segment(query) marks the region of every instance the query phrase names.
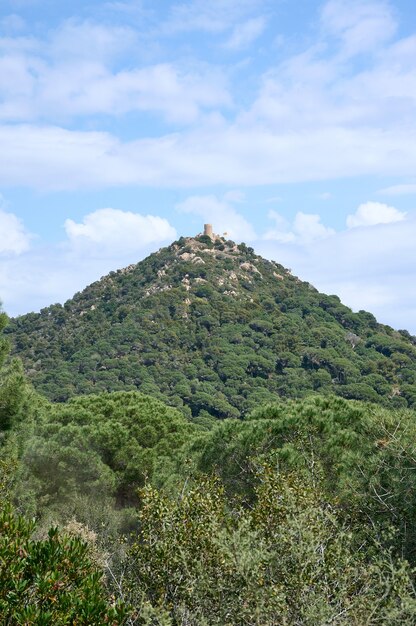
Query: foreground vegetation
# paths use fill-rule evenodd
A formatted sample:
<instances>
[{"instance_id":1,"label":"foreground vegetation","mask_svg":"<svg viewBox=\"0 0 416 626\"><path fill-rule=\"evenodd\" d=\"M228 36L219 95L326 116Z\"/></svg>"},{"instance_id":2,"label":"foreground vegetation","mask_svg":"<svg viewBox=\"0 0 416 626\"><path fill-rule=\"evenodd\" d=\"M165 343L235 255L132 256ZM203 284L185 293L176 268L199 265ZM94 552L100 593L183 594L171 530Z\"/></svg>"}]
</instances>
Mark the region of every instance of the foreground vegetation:
<instances>
[{"instance_id":1,"label":"foreground vegetation","mask_svg":"<svg viewBox=\"0 0 416 626\"><path fill-rule=\"evenodd\" d=\"M416 422L413 410L385 408L332 396L314 396L301 400L278 400L254 410L243 420L188 420L183 413L137 391L89 395L53 405L36 393L26 381L19 364L9 359L0 372L1 471L0 492L0 621L5 624L188 626L359 625L412 625L416 620L415 568L416 564L416 530L413 523L416 505ZM0 342L2 360L7 354L5 339Z\"/></svg>"},{"instance_id":2,"label":"foreground vegetation","mask_svg":"<svg viewBox=\"0 0 416 626\"><path fill-rule=\"evenodd\" d=\"M103 574L90 557L88 544L78 536L71 536L52 527L44 539L33 539L35 524L14 513L4 499L1 501L0 522L0 618L2 624L35 624L45 626L58 626L70 624L83 624L91 626L100 626L104 624L119 624L124 622L127 612L121 603L112 601L106 592Z\"/></svg>"},{"instance_id":3,"label":"foreground vegetation","mask_svg":"<svg viewBox=\"0 0 416 626\"><path fill-rule=\"evenodd\" d=\"M315 626L412 625L416 623L416 414L416 340L407 333L379 325L369 312L353 313L334 296L325 296L275 263L266 262L243 245L203 238L181 240L138 265L108 276L68 302L13 320L5 339L6 316L0 313L0 622L9 625L105 626Z\"/></svg>"}]
</instances>

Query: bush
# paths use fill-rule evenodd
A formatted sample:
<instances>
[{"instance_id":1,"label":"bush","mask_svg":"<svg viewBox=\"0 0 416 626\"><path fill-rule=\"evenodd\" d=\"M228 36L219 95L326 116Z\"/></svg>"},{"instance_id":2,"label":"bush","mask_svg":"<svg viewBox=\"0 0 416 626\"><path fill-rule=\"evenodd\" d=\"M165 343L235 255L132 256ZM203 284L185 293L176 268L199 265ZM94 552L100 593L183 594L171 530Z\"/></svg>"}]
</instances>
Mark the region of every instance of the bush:
<instances>
[{"instance_id":1,"label":"bush","mask_svg":"<svg viewBox=\"0 0 416 626\"><path fill-rule=\"evenodd\" d=\"M66 625L95 626L123 624L126 611L120 603L111 603L106 597L102 572L91 562L88 545L78 538L61 534L55 529L50 530L45 540L32 540L34 524L13 513L9 505L5 505L0 515L0 623L5 624L36 624L43 626L62 626Z\"/></svg>"},{"instance_id":2,"label":"bush","mask_svg":"<svg viewBox=\"0 0 416 626\"><path fill-rule=\"evenodd\" d=\"M132 549L129 585L139 624L160 623L139 621L144 607L150 607L171 620L163 622L170 625L207 626L276 626L281 624L311 626L330 624L350 626L397 624L415 624L416 604L407 564L395 561L376 544L358 545L351 529L340 522L335 511L324 501L316 488L292 474L281 475L265 464L259 471L255 505L252 509L230 505L221 486L214 480L204 479L178 499L172 500L149 486L142 491L142 508L140 514L140 533Z\"/></svg>"}]
</instances>

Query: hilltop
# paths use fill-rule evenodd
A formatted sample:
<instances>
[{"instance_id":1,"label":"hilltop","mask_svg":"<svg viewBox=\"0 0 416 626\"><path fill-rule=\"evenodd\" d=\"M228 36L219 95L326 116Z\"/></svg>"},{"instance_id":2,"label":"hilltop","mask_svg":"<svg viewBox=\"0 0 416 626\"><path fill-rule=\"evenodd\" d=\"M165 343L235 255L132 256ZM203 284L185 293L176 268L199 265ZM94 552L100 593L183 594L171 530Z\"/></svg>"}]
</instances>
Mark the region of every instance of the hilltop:
<instances>
[{"instance_id":1,"label":"hilltop","mask_svg":"<svg viewBox=\"0 0 416 626\"><path fill-rule=\"evenodd\" d=\"M240 417L257 406L281 397L301 397L311 394L336 394L344 397L372 401L395 407L412 406L416 401L416 340L405 331L397 331L378 323L372 314L364 311L354 313L335 296L320 293L310 284L302 281L278 263L264 259L244 244L199 235L194 238L182 238L137 264L111 273L76 295L62 306L57 304L12 320L8 329L14 353L22 358L27 375L38 391L55 401L64 401L73 395L122 390L136 390L159 398L195 417Z\"/></svg>"}]
</instances>

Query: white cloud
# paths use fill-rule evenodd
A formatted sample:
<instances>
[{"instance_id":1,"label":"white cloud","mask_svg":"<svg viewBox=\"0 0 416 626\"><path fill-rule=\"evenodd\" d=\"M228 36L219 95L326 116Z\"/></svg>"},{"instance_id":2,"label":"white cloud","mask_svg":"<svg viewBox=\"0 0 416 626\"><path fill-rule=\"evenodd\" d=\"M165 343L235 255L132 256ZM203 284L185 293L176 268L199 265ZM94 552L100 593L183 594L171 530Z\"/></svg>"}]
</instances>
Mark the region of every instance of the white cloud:
<instances>
[{"instance_id":1,"label":"white cloud","mask_svg":"<svg viewBox=\"0 0 416 626\"><path fill-rule=\"evenodd\" d=\"M283 200L284 199L280 196L271 196L273 197L269 197L266 201L266 203L270 204L274 204L281 203Z\"/></svg>"},{"instance_id":2,"label":"white cloud","mask_svg":"<svg viewBox=\"0 0 416 626\"><path fill-rule=\"evenodd\" d=\"M17 14L13 13L5 16L0 20L0 29L6 32L17 32L21 31L25 29L26 25L25 21Z\"/></svg>"},{"instance_id":3,"label":"white cloud","mask_svg":"<svg viewBox=\"0 0 416 626\"><path fill-rule=\"evenodd\" d=\"M242 215L237 212L230 202L230 199L220 199L213 195L205 196L192 196L175 206L179 211L196 215L202 217L205 222L213 224L213 230L221 235L226 232L228 237L238 241L252 241L256 236L253 227Z\"/></svg>"},{"instance_id":4,"label":"white cloud","mask_svg":"<svg viewBox=\"0 0 416 626\"><path fill-rule=\"evenodd\" d=\"M385 195L390 195L394 196L399 195L416 194L416 183L408 183L406 184L400 184L391 186L380 190L378 193Z\"/></svg>"},{"instance_id":5,"label":"white cloud","mask_svg":"<svg viewBox=\"0 0 416 626\"><path fill-rule=\"evenodd\" d=\"M134 111L146 111L162 114L168 121L189 123L196 120L201 109L225 106L229 106L231 101L221 76L206 72L202 75L181 72L176 68L168 64L161 64L131 71L123 71L116 74L110 74L101 67L88 64L80 67L75 66L63 76L58 69L55 73L55 81L48 77L47 88L42 95L40 104L51 112L58 111L72 115L88 115L100 113L115 114L119 115Z\"/></svg>"},{"instance_id":6,"label":"white cloud","mask_svg":"<svg viewBox=\"0 0 416 626\"><path fill-rule=\"evenodd\" d=\"M288 58L279 65L264 74L258 95L251 108L240 117L247 124L263 123L272 129L290 128L293 132L319 127L330 131L343 130L349 133L359 129L366 133L383 128L402 133L404 128L413 133L415 126L413 113L416 102L416 79L415 74L416 40L416 36L396 41L379 50L376 58L372 59L369 52L363 63L358 66L351 60L340 57L336 52L330 53L326 45L315 45L298 54Z\"/></svg>"},{"instance_id":7,"label":"white cloud","mask_svg":"<svg viewBox=\"0 0 416 626\"><path fill-rule=\"evenodd\" d=\"M13 316L39 310L44 307L57 302L63 302L88 284L96 280L105 273L107 268L98 267L92 260L68 263L68 259L63 256L61 252L53 249L49 250L44 248L39 252L33 250L23 255L15 257L7 256L0 264L0 302L8 315Z\"/></svg>"},{"instance_id":8,"label":"white cloud","mask_svg":"<svg viewBox=\"0 0 416 626\"><path fill-rule=\"evenodd\" d=\"M232 102L224 70L196 60L150 63L144 62L143 42L136 31L129 27L109 26L87 21L68 20L51 32L46 39L16 37L0 38L0 103L0 120L30 122L36 120L48 120L48 123L66 123L74 117L105 114L115 116L146 111L162 116L169 122L195 122L201 112L213 109L229 108Z\"/></svg>"},{"instance_id":9,"label":"white cloud","mask_svg":"<svg viewBox=\"0 0 416 626\"><path fill-rule=\"evenodd\" d=\"M404 220L341 231L319 240L319 245L301 245L296 241L283 242L264 239L253 244L257 252L290 268L303 280L309 281L323 293L337 294L345 304L356 310L364 309L372 312L380 321L391 325L396 328L406 328L416 335L415 309L416 293L416 270L414 262L414 243L416 239L416 214L412 213Z\"/></svg>"},{"instance_id":10,"label":"white cloud","mask_svg":"<svg viewBox=\"0 0 416 626\"><path fill-rule=\"evenodd\" d=\"M245 193L240 190L230 190L224 194L223 199L228 202L235 203L241 203L245 201Z\"/></svg>"},{"instance_id":11,"label":"white cloud","mask_svg":"<svg viewBox=\"0 0 416 626\"><path fill-rule=\"evenodd\" d=\"M76 188L104 183L105 177L110 176L109 180L127 183L132 175L132 167L116 153L120 151L119 141L105 133L68 131L57 127L41 127L21 125L10 126L0 126L0 183L4 185L25 185L48 189Z\"/></svg>"},{"instance_id":12,"label":"white cloud","mask_svg":"<svg viewBox=\"0 0 416 626\"><path fill-rule=\"evenodd\" d=\"M0 120L9 121L56 120L61 122L69 117L90 116L101 114L116 115L145 111L161 115L169 121L187 123L196 121L201 111L213 109L229 108L232 102L223 73L219 70L197 64L191 69L181 68L169 63L163 63L114 71L109 62L104 62L99 44L92 55L85 59L78 39L74 39L81 58L70 56L66 58L54 57L53 61L46 61L38 55L6 52L0 60ZM94 50L94 31L90 45ZM105 36L101 45L105 48Z\"/></svg>"},{"instance_id":13,"label":"white cloud","mask_svg":"<svg viewBox=\"0 0 416 626\"><path fill-rule=\"evenodd\" d=\"M85 252L92 255L105 256L110 255L123 256L135 251L140 251L145 247L176 239L176 232L166 219L155 216L123 211L111 208L105 208L93 212L85 216L82 223L77 223L70 219L65 220L65 228L71 247Z\"/></svg>"},{"instance_id":14,"label":"white cloud","mask_svg":"<svg viewBox=\"0 0 416 626\"><path fill-rule=\"evenodd\" d=\"M379 46L392 38L397 28L396 21L389 3L382 0L329 0L322 9L321 18L323 27L327 32L341 40L342 44L342 54L347 57L366 52L371 52Z\"/></svg>"},{"instance_id":15,"label":"white cloud","mask_svg":"<svg viewBox=\"0 0 416 626\"><path fill-rule=\"evenodd\" d=\"M32 237L26 230L23 223L17 216L12 213L7 212L0 207L0 254L14 254L18 255L28 250L30 246L30 242ZM2 198L0 196L0 203L2 202Z\"/></svg>"},{"instance_id":16,"label":"white cloud","mask_svg":"<svg viewBox=\"0 0 416 626\"><path fill-rule=\"evenodd\" d=\"M225 44L225 47L234 50L239 50L245 48L254 42L263 32L266 26L266 20L263 16L259 17L253 18L236 25L233 30L229 38Z\"/></svg>"},{"instance_id":17,"label":"white cloud","mask_svg":"<svg viewBox=\"0 0 416 626\"><path fill-rule=\"evenodd\" d=\"M308 214L301 212L297 212L292 225L276 211L270 210L267 216L275 222L275 227L267 231L264 235L264 239L269 240L275 240L284 243L296 243L302 245L306 245L316 241L333 235L335 231L321 223L321 217L316 214Z\"/></svg>"},{"instance_id":18,"label":"white cloud","mask_svg":"<svg viewBox=\"0 0 416 626\"><path fill-rule=\"evenodd\" d=\"M74 189L88 187L138 184L179 187L192 187L216 184L242 186L320 180L367 174L413 175L416 167L416 143L408 132L390 132L386 130L357 130L318 128L302 132L273 132L261 128L227 127L225 123L192 131L123 143L111 134L101 132L71 131L56 127L25 125L0 126L0 185L26 185L42 189Z\"/></svg>"},{"instance_id":19,"label":"white cloud","mask_svg":"<svg viewBox=\"0 0 416 626\"><path fill-rule=\"evenodd\" d=\"M274 227L266 231L263 236L263 239L267 240L271 240L283 243L289 243L295 241L296 237L292 230L289 221L280 214L274 210L268 210L268 218L274 221Z\"/></svg>"},{"instance_id":20,"label":"white cloud","mask_svg":"<svg viewBox=\"0 0 416 626\"><path fill-rule=\"evenodd\" d=\"M210 3L203 0L189 0L191 1L174 4L172 8L169 16L161 28L167 34L174 34L179 32L192 31L201 31L213 34L221 33L233 26L238 20L262 6L263 0L210 0Z\"/></svg>"},{"instance_id":21,"label":"white cloud","mask_svg":"<svg viewBox=\"0 0 416 626\"><path fill-rule=\"evenodd\" d=\"M334 165L342 163L343 171L339 177L346 177L354 166L346 157L356 150L356 164L366 175L372 167L381 174L393 174L394 163L388 164L387 144L397 136L407 134L413 139L416 129L414 110L416 103L416 35L389 43L395 23L387 4L378 2L327 2L324 12L326 28L322 41L286 59L277 66L264 73L259 93L251 106L238 117L238 128L256 130L267 128L276 141L286 140L285 131L293 137L292 148L302 136L306 142L299 149L299 171L303 172L306 179L309 168L304 166L303 159L307 145L318 128L323 138L322 144L316 139L315 149L320 158L330 158ZM342 37L351 31L355 33L356 43L349 42L350 55L332 47L328 32ZM368 22L379 24L378 38L371 36L371 30L360 32ZM365 55L358 66L352 56L352 49ZM326 174L313 176L315 180L332 178L325 166ZM366 138L367 144L358 149L359 133ZM398 144L393 150L400 159L403 153ZM376 143L384 155L376 154ZM340 151L336 150L336 141L340 142ZM380 43L376 47L374 37ZM383 139L383 129L387 132Z\"/></svg>"},{"instance_id":22,"label":"white cloud","mask_svg":"<svg viewBox=\"0 0 416 626\"><path fill-rule=\"evenodd\" d=\"M136 34L127 29L98 25L91 22L68 21L45 42L20 38L0 40L0 46L5 53L0 62L0 117L5 123L0 129L0 182L4 185L27 185L45 189L56 189L121 185L145 185L191 187L219 184L241 186L324 180L368 175L413 177L416 169L416 125L414 111L416 104L416 36L389 42L395 21L387 3L330 0L323 9L322 41L270 68L260 79L259 91L245 107L235 107L225 70L193 62L142 64ZM219 0L209 3L199 0L174 4L166 23L184 30L200 28L226 36L243 24L260 24L258 14L264 8L261 0ZM116 116L115 128L121 116L134 113L132 128L138 140L122 140L107 132L78 131L72 118L84 116L83 129L100 128L97 115ZM161 115L165 122L189 126L177 132L154 130L153 121L151 137L143 112ZM330 45L332 36L367 55L358 65ZM115 65L118 56L127 50L132 53L128 64ZM369 26L368 41L359 35L363 23ZM384 42L384 49L377 44L377 55L373 55L374 41Z\"/></svg>"},{"instance_id":23,"label":"white cloud","mask_svg":"<svg viewBox=\"0 0 416 626\"><path fill-rule=\"evenodd\" d=\"M62 303L89 284L112 271L138 262L162 245L170 244L176 237L176 231L165 218L113 209L100 209L86 215L80 223L70 219L65 221L66 240L55 246L34 246L24 254L14 255L11 250L7 250L0 264L0 298L7 313L16 315L39 309L55 302ZM0 231L3 235L2 213L0 211Z\"/></svg>"},{"instance_id":24,"label":"white cloud","mask_svg":"<svg viewBox=\"0 0 416 626\"><path fill-rule=\"evenodd\" d=\"M128 14L130 18L132 15L136 18L145 16L149 14L149 10L146 6L146 0L116 0L114 1L104 2L103 7L106 11L115 12L121 14Z\"/></svg>"},{"instance_id":25,"label":"white cloud","mask_svg":"<svg viewBox=\"0 0 416 626\"><path fill-rule=\"evenodd\" d=\"M355 214L347 215L347 224L348 228L363 227L371 226L379 224L386 224L405 220L406 213L402 212L395 208L379 202L367 202L360 205Z\"/></svg>"},{"instance_id":26,"label":"white cloud","mask_svg":"<svg viewBox=\"0 0 416 626\"><path fill-rule=\"evenodd\" d=\"M44 51L52 58L54 63L67 62L72 59L78 61L86 59L90 62L110 62L135 47L138 42L136 33L132 28L99 24L92 21L82 21L71 19L61 24L56 30L52 31L51 38Z\"/></svg>"},{"instance_id":27,"label":"white cloud","mask_svg":"<svg viewBox=\"0 0 416 626\"><path fill-rule=\"evenodd\" d=\"M327 227L321 223L321 216L314 214L306 214L302 212L297 212L293 226L293 230L302 243L310 243L318 239L323 239L334 234L336 232L331 228Z\"/></svg>"}]
</instances>

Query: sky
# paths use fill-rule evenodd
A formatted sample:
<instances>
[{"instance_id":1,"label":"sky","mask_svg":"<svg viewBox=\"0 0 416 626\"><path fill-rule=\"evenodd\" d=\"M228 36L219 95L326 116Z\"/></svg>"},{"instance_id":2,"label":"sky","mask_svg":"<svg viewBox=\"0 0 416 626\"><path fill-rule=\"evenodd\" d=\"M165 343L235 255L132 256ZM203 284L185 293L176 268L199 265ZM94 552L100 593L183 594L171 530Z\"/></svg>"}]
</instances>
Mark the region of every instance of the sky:
<instances>
[{"instance_id":1,"label":"sky","mask_svg":"<svg viewBox=\"0 0 416 626\"><path fill-rule=\"evenodd\" d=\"M204 222L212 222L215 232L250 245L259 253L284 265L325 293L336 294L353 310L368 309L382 322L416 334L416 6L413 0L125 0L108 1L0 0L0 299L8 315L20 315L66 299L106 273L138 261L182 235L191 236L201 232Z\"/></svg>"}]
</instances>

